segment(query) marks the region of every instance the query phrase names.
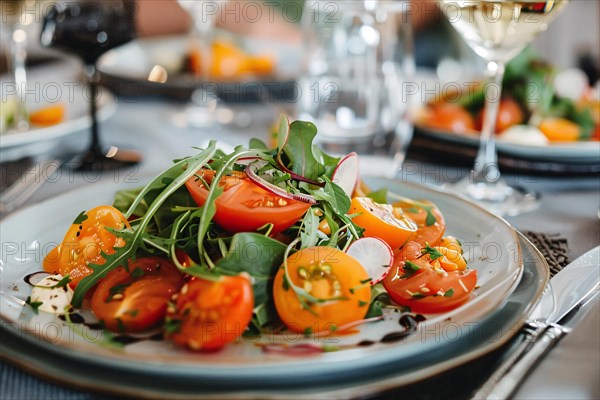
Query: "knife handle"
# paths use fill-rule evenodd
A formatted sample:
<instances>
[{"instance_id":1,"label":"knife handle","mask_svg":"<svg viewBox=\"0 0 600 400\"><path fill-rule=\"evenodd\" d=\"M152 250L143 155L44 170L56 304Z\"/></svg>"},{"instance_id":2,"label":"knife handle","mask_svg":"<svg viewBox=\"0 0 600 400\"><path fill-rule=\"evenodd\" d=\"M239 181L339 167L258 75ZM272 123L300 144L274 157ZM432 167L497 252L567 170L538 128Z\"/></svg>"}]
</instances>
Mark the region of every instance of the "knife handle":
<instances>
[{"instance_id":1,"label":"knife handle","mask_svg":"<svg viewBox=\"0 0 600 400\"><path fill-rule=\"evenodd\" d=\"M508 399L516 390L541 359L548 353L553 346L557 344L564 335L571 330L556 324L551 324L546 326L530 348L514 365L497 383L485 398L490 399Z\"/></svg>"},{"instance_id":2,"label":"knife handle","mask_svg":"<svg viewBox=\"0 0 600 400\"><path fill-rule=\"evenodd\" d=\"M534 322L527 322L520 332L524 335L524 339L519 344L501 364L496 368L494 372L471 398L472 399L486 399L495 388L499 382L525 353L546 329L547 325Z\"/></svg>"}]
</instances>

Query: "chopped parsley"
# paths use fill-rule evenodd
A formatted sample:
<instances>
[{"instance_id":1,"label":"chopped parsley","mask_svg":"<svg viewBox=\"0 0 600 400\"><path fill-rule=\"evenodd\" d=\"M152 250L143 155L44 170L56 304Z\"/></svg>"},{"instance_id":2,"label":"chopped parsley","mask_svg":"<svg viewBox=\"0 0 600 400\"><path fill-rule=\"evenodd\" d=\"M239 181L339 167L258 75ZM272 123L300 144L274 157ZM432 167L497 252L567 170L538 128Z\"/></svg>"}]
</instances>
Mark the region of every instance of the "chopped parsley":
<instances>
[{"instance_id":1,"label":"chopped parsley","mask_svg":"<svg viewBox=\"0 0 600 400\"><path fill-rule=\"evenodd\" d=\"M36 314L38 314L39 310L38 311L39 307L43 304L43 302L37 301L32 301L30 295L26 300L26 302L25 303L30 306L35 313Z\"/></svg>"}]
</instances>

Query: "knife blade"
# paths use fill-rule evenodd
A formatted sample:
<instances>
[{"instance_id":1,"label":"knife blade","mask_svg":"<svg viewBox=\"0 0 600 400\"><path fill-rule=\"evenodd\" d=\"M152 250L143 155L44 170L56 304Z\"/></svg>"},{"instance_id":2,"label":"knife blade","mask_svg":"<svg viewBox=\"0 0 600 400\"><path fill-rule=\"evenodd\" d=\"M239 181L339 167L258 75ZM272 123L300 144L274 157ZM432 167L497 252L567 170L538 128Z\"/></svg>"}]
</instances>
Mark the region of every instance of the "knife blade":
<instances>
[{"instance_id":1,"label":"knife blade","mask_svg":"<svg viewBox=\"0 0 600 400\"><path fill-rule=\"evenodd\" d=\"M523 328L526 338L516 349L497 369L481 388L473 395L472 399L505 399L510 397L533 368L553 346L557 344L564 335L570 332L569 328L564 327L558 323L572 310L592 293L597 288L600 281L600 245L584 254L568 265L552 278L541 299Z\"/></svg>"}]
</instances>

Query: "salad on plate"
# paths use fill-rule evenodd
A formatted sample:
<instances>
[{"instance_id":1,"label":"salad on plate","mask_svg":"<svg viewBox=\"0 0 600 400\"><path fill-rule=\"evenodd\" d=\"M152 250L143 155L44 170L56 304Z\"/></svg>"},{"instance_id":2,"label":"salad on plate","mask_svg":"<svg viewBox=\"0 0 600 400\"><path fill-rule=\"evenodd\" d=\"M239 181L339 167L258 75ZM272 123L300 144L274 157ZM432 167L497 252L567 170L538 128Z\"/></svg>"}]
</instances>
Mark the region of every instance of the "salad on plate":
<instances>
[{"instance_id":1,"label":"salad on plate","mask_svg":"<svg viewBox=\"0 0 600 400\"><path fill-rule=\"evenodd\" d=\"M590 87L587 77L582 70L574 69L559 70L539 58L531 51L526 51L507 64L496 122L496 136L499 141L521 145L540 146L561 145L600 140L600 98L597 89ZM482 127L485 90L490 85L479 82L467 82L463 88L451 83L438 96L419 111L415 119L419 127L466 137L477 137Z\"/></svg>"},{"instance_id":2,"label":"salad on plate","mask_svg":"<svg viewBox=\"0 0 600 400\"><path fill-rule=\"evenodd\" d=\"M217 149L214 141L195 155L178 160L143 188L118 191L112 204L77 212L61 243L45 256L42 271L28 277L33 289L26 302L34 312L59 314L64 321L75 323L84 313L87 324L94 323L110 337L157 335L191 351L216 351L244 336L289 332L317 338L354 335L362 324L379 324L386 313L398 313L403 330L395 336L411 334L428 315L443 316L471 300L478 283L477 270L468 268L459 239L445 235L446 224L441 210L428 200L389 196L385 189L372 191L359 179L357 154L352 153L342 158L332 157L312 144L317 131L312 122L290 121L283 115L278 124L278 143L274 149L255 139L227 154ZM264 350L280 350L265 344Z\"/></svg>"}]
</instances>

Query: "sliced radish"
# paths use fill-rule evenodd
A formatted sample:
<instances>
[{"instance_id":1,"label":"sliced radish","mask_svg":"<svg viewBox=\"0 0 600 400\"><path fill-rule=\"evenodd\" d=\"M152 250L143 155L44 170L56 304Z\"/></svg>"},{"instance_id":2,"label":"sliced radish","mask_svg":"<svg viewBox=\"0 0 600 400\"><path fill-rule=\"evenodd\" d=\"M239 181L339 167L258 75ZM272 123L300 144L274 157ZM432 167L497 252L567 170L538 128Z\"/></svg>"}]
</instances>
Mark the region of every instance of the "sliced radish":
<instances>
[{"instance_id":1,"label":"sliced radish","mask_svg":"<svg viewBox=\"0 0 600 400\"><path fill-rule=\"evenodd\" d=\"M289 193L284 189L274 184L267 181L259 176L256 171L266 165L266 161L252 161L246 168L245 172L249 179L258 186L267 191L274 194L289 200L295 200L311 204L316 204L317 202L313 196L307 194Z\"/></svg>"},{"instance_id":2,"label":"sliced radish","mask_svg":"<svg viewBox=\"0 0 600 400\"><path fill-rule=\"evenodd\" d=\"M367 237L358 240L351 244L346 253L360 262L370 276L372 285L378 283L385 278L394 260L393 252L389 245L379 238Z\"/></svg>"},{"instance_id":3,"label":"sliced radish","mask_svg":"<svg viewBox=\"0 0 600 400\"><path fill-rule=\"evenodd\" d=\"M334 170L332 176L332 181L342 188L347 195L351 197L358 182L359 178L359 171L358 156L354 151L344 157L338 164Z\"/></svg>"}]
</instances>

